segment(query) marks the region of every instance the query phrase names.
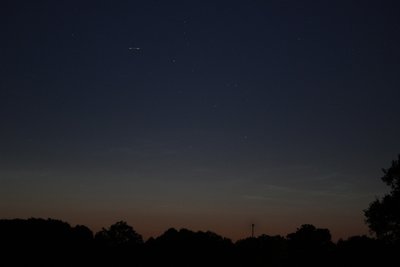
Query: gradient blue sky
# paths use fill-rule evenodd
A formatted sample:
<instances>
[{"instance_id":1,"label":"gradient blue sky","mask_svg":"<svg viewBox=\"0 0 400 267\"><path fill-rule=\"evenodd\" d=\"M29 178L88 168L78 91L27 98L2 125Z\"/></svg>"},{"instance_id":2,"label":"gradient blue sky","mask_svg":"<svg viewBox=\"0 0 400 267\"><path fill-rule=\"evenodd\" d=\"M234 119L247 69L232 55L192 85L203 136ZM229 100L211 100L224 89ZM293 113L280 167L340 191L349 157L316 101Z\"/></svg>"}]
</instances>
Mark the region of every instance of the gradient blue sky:
<instances>
[{"instance_id":1,"label":"gradient blue sky","mask_svg":"<svg viewBox=\"0 0 400 267\"><path fill-rule=\"evenodd\" d=\"M304 223L329 228L335 238L368 233L361 210L388 190L380 180L382 167L387 167L400 151L399 101L400 97L400 4L396 1L235 1L8 1L1 2L0 25L2 40L0 48L0 218L50 217L65 220L73 224L84 224L95 230L124 219L146 237L157 235L170 227L210 230L234 239L249 236L251 223L256 223L256 234L288 234Z\"/></svg>"}]
</instances>

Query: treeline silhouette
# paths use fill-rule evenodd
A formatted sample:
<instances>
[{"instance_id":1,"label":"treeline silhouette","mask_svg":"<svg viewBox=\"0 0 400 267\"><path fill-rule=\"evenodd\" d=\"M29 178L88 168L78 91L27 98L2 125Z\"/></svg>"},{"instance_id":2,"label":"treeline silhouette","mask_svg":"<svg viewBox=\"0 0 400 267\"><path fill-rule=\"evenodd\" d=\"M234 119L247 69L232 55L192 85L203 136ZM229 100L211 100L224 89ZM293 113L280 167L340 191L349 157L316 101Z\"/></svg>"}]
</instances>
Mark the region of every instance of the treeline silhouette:
<instances>
[{"instance_id":1,"label":"treeline silhouette","mask_svg":"<svg viewBox=\"0 0 400 267\"><path fill-rule=\"evenodd\" d=\"M169 229L161 235L144 241L141 235L125 222L120 221L94 234L88 227L81 225L73 227L67 223L59 220L32 218L23 219L0 220L0 266L251 266L342 266L383 265L398 261L400 249L399 242L388 242L365 236L355 236L336 242L332 241L330 231L326 229L321 229L309 224L303 225L294 232L289 234L285 237L278 235L274 236L262 235L255 237L250 237L234 242L213 232L193 231L186 229L177 230L173 228Z\"/></svg>"}]
</instances>

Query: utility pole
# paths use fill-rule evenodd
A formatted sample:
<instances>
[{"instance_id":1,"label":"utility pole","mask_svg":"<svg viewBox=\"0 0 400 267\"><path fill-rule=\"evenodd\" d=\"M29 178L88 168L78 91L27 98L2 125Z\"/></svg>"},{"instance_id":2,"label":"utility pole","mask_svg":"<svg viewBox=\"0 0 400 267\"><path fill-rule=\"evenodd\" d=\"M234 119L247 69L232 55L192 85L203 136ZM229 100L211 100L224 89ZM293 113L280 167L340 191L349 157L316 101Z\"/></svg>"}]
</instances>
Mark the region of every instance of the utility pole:
<instances>
[{"instance_id":1,"label":"utility pole","mask_svg":"<svg viewBox=\"0 0 400 267\"><path fill-rule=\"evenodd\" d=\"M253 222L252 227L252 233L251 237L254 238L254 229L255 225Z\"/></svg>"}]
</instances>

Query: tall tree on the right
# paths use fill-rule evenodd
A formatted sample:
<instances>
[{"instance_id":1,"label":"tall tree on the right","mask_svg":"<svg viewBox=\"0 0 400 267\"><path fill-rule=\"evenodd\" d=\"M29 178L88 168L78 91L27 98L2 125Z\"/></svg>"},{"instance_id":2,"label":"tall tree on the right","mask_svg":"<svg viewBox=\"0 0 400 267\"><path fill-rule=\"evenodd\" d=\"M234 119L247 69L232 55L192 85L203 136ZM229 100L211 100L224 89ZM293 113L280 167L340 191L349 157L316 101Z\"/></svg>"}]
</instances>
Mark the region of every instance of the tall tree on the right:
<instances>
[{"instance_id":1,"label":"tall tree on the right","mask_svg":"<svg viewBox=\"0 0 400 267\"><path fill-rule=\"evenodd\" d=\"M392 166L388 169L383 169L384 176L380 179L390 187L391 191L381 199L377 199L371 203L368 208L363 212L366 218L366 222L371 232L375 233L377 238L383 240L390 242L400 242L400 154L397 160L392 161Z\"/></svg>"}]
</instances>

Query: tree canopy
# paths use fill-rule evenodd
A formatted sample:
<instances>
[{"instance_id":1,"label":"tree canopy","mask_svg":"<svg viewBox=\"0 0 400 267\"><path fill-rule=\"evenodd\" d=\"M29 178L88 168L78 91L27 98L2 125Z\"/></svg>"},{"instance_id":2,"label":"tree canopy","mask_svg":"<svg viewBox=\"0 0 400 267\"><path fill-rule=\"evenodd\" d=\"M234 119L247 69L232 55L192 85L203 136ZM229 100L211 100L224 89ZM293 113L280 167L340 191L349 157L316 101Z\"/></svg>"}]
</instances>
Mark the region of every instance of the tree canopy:
<instances>
[{"instance_id":1,"label":"tree canopy","mask_svg":"<svg viewBox=\"0 0 400 267\"><path fill-rule=\"evenodd\" d=\"M130 246L139 245L143 243L142 236L136 232L133 228L123 221L119 221L112 225L107 229L104 228L94 236L98 242L110 247L117 247Z\"/></svg>"},{"instance_id":2,"label":"tree canopy","mask_svg":"<svg viewBox=\"0 0 400 267\"><path fill-rule=\"evenodd\" d=\"M397 160L393 160L389 169L383 169L384 176L380 179L390 187L390 192L381 198L372 202L364 212L366 218L366 222L371 232L375 233L377 238L389 242L400 242L400 154Z\"/></svg>"}]
</instances>

